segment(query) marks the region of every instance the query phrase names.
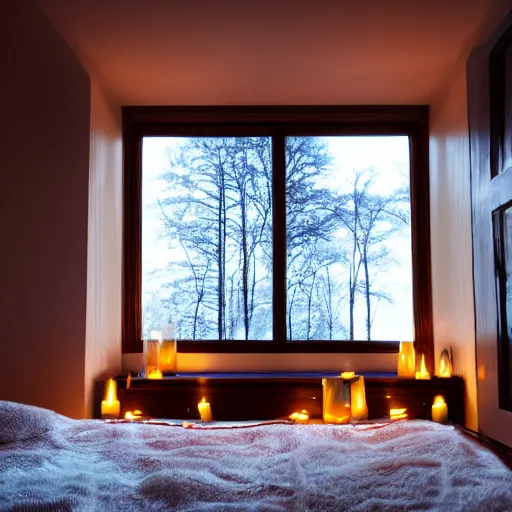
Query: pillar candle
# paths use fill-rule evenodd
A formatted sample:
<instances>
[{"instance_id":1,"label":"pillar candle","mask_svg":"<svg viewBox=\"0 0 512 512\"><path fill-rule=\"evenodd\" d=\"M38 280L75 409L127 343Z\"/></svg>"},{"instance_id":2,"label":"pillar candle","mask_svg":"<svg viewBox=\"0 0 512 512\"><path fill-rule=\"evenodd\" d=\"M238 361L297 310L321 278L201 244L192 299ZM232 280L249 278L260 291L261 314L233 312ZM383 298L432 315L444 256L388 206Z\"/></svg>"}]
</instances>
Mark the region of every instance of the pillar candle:
<instances>
[{"instance_id":1,"label":"pillar candle","mask_svg":"<svg viewBox=\"0 0 512 512\"><path fill-rule=\"evenodd\" d=\"M212 421L212 417L211 408L210 404L207 402L205 397L203 397L201 401L198 405L199 414L200 414L201 421L207 422L211 422Z\"/></svg>"},{"instance_id":2,"label":"pillar candle","mask_svg":"<svg viewBox=\"0 0 512 512\"><path fill-rule=\"evenodd\" d=\"M103 419L115 419L119 418L120 414L120 403L117 399L117 385L115 379L108 379L105 386L105 395L104 399L101 403L101 415Z\"/></svg>"},{"instance_id":3,"label":"pillar candle","mask_svg":"<svg viewBox=\"0 0 512 512\"><path fill-rule=\"evenodd\" d=\"M350 383L350 388L351 404L351 408L352 420L359 421L368 419L368 410L366 402L364 379L364 377L360 376Z\"/></svg>"},{"instance_id":4,"label":"pillar candle","mask_svg":"<svg viewBox=\"0 0 512 512\"><path fill-rule=\"evenodd\" d=\"M432 421L440 423L446 423L448 420L448 409L447 405L443 396L438 395L434 398L434 402L432 406Z\"/></svg>"},{"instance_id":5,"label":"pillar candle","mask_svg":"<svg viewBox=\"0 0 512 512\"><path fill-rule=\"evenodd\" d=\"M323 421L326 423L334 423L341 424L348 423L351 418L350 393L350 382L338 377L339 378L326 378L322 379L322 396L323 400L322 405Z\"/></svg>"}]
</instances>

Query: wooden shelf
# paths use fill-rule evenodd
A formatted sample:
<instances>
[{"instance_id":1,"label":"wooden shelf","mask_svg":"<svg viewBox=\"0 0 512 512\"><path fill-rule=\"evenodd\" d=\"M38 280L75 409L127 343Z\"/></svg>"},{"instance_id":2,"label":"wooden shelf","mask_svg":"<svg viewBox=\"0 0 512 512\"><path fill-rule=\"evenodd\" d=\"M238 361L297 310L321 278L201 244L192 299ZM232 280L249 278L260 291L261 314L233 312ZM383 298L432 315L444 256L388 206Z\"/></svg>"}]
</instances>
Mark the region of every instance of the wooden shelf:
<instances>
[{"instance_id":1,"label":"wooden shelf","mask_svg":"<svg viewBox=\"0 0 512 512\"><path fill-rule=\"evenodd\" d=\"M204 395L211 404L214 418L220 421L268 420L286 417L294 411L306 409L312 419L322 417L322 378L336 376L340 373L290 373L286 374L260 373L256 374L184 374L153 380L132 377L127 388L127 376L118 376L118 397L121 403L122 416L128 410L141 409L146 416L164 418L198 419L197 404ZM390 408L406 408L411 416L420 419L430 419L431 406L436 395L443 395L448 405L450 421L464 425L464 383L462 377L442 378L434 377L428 380L402 379L390 374L364 374L369 418L376 419L388 416Z\"/></svg>"}]
</instances>

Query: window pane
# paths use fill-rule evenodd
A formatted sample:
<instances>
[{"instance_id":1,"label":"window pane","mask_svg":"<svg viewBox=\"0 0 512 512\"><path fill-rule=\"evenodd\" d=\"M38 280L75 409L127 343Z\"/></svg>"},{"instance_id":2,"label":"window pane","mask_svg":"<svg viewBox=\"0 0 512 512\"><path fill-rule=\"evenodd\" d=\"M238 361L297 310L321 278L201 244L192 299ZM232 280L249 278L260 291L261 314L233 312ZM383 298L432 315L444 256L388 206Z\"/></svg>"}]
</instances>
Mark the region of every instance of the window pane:
<instances>
[{"instance_id":1,"label":"window pane","mask_svg":"<svg viewBox=\"0 0 512 512\"><path fill-rule=\"evenodd\" d=\"M148 338L153 330L159 330L168 323L178 324L179 338L192 340L223 339L272 339L272 199L271 139L262 137L194 138L172 137L144 137L143 142L142 258L143 336Z\"/></svg>"},{"instance_id":2,"label":"window pane","mask_svg":"<svg viewBox=\"0 0 512 512\"><path fill-rule=\"evenodd\" d=\"M413 339L412 261L409 194L410 173L408 136L339 137L287 137L286 142L287 279L287 335L289 340L390 340Z\"/></svg>"}]
</instances>

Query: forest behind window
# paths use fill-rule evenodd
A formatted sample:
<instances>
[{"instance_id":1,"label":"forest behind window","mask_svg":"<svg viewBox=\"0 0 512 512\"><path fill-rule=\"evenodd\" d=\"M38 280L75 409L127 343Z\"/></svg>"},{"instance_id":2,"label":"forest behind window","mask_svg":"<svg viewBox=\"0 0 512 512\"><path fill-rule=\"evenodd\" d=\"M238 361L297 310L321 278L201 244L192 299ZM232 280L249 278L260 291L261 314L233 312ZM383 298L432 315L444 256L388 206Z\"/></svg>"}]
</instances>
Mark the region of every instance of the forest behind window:
<instances>
[{"instance_id":1,"label":"forest behind window","mask_svg":"<svg viewBox=\"0 0 512 512\"><path fill-rule=\"evenodd\" d=\"M178 325L178 338L188 340L273 340L273 272L274 266L272 137L143 137L142 161L142 336L147 337L169 323ZM326 137L286 137L285 144L286 266L286 309L281 320L286 326L287 340L389 340L413 339L412 268L409 185L410 181L409 140L407 136L330 136Z\"/></svg>"}]
</instances>

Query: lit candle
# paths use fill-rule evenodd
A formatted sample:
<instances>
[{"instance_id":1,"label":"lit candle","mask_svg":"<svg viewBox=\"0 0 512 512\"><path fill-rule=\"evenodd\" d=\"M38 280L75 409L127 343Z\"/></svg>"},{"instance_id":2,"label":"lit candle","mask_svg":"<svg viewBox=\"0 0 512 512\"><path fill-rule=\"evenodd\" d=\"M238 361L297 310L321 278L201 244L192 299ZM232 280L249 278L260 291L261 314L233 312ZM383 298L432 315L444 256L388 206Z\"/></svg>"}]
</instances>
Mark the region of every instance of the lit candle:
<instances>
[{"instance_id":1,"label":"lit candle","mask_svg":"<svg viewBox=\"0 0 512 512\"><path fill-rule=\"evenodd\" d=\"M326 378L322 379L322 413L324 423L332 423L341 424L348 423L351 418L350 391L350 382L342 378Z\"/></svg>"},{"instance_id":2,"label":"lit candle","mask_svg":"<svg viewBox=\"0 0 512 512\"><path fill-rule=\"evenodd\" d=\"M157 369L158 370L150 370L148 374L147 372L146 378L149 379L162 379L162 375L161 371Z\"/></svg>"},{"instance_id":3,"label":"lit candle","mask_svg":"<svg viewBox=\"0 0 512 512\"><path fill-rule=\"evenodd\" d=\"M130 420L136 420L141 418L142 417L142 413L140 410L139 410L132 411L127 411L125 414L125 419Z\"/></svg>"},{"instance_id":4,"label":"lit candle","mask_svg":"<svg viewBox=\"0 0 512 512\"><path fill-rule=\"evenodd\" d=\"M415 376L415 355L414 342L411 341L407 342L402 341L400 344L398 359L398 377L402 377L411 378Z\"/></svg>"},{"instance_id":5,"label":"lit candle","mask_svg":"<svg viewBox=\"0 0 512 512\"><path fill-rule=\"evenodd\" d=\"M350 387L351 406L351 410L352 420L359 421L368 419L368 410L366 402L365 392L364 377L360 376L355 380L351 382Z\"/></svg>"},{"instance_id":6,"label":"lit candle","mask_svg":"<svg viewBox=\"0 0 512 512\"><path fill-rule=\"evenodd\" d=\"M144 366L146 378L161 378L161 373L159 369L159 359L160 341L157 339L149 339L144 341L143 348Z\"/></svg>"},{"instance_id":7,"label":"lit candle","mask_svg":"<svg viewBox=\"0 0 512 512\"><path fill-rule=\"evenodd\" d=\"M205 397L203 397L201 401L198 405L199 414L200 414L201 421L206 422L211 422L212 420L212 416L210 404L207 402Z\"/></svg>"},{"instance_id":8,"label":"lit candle","mask_svg":"<svg viewBox=\"0 0 512 512\"><path fill-rule=\"evenodd\" d=\"M430 379L430 373L427 371L425 363L425 359L424 354L422 354L420 370L416 372L415 377L416 379L425 380Z\"/></svg>"},{"instance_id":9,"label":"lit candle","mask_svg":"<svg viewBox=\"0 0 512 512\"><path fill-rule=\"evenodd\" d=\"M406 412L407 408L396 409L392 409L394 408L390 409L390 417L392 420L403 419L407 419L408 415Z\"/></svg>"},{"instance_id":10,"label":"lit candle","mask_svg":"<svg viewBox=\"0 0 512 512\"><path fill-rule=\"evenodd\" d=\"M300 413L296 412L293 413L288 417L296 423L304 424L308 422L309 420L309 414L306 410L302 410Z\"/></svg>"},{"instance_id":11,"label":"lit candle","mask_svg":"<svg viewBox=\"0 0 512 512\"><path fill-rule=\"evenodd\" d=\"M347 380L349 380L355 378L355 372L350 372L346 371L348 372L343 372L341 375L342 379Z\"/></svg>"},{"instance_id":12,"label":"lit candle","mask_svg":"<svg viewBox=\"0 0 512 512\"><path fill-rule=\"evenodd\" d=\"M171 373L176 374L176 340L172 339L165 339L160 343L159 358L159 370L163 372Z\"/></svg>"},{"instance_id":13,"label":"lit candle","mask_svg":"<svg viewBox=\"0 0 512 512\"><path fill-rule=\"evenodd\" d=\"M101 414L103 419L115 419L119 418L120 414L120 403L117 399L117 385L115 379L108 379L106 383L105 392L105 399L101 403Z\"/></svg>"},{"instance_id":14,"label":"lit candle","mask_svg":"<svg viewBox=\"0 0 512 512\"><path fill-rule=\"evenodd\" d=\"M443 396L438 395L434 398L434 402L432 406L432 421L440 423L444 423L448 421L448 409L447 405Z\"/></svg>"}]
</instances>

